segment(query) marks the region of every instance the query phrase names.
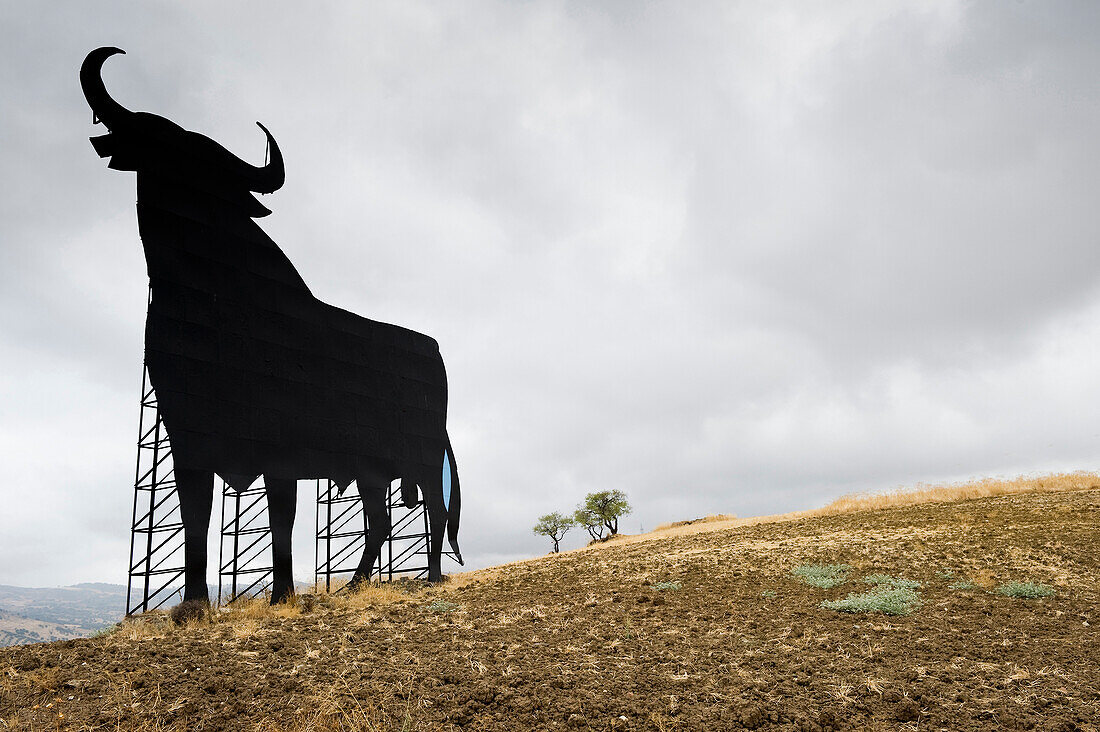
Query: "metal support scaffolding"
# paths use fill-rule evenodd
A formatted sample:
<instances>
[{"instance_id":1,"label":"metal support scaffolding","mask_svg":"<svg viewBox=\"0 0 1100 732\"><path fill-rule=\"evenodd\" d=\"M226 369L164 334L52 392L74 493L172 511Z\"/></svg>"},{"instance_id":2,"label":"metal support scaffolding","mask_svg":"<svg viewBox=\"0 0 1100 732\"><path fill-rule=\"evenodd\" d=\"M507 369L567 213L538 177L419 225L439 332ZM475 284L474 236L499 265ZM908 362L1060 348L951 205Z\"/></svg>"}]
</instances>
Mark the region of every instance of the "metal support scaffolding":
<instances>
[{"instance_id":1,"label":"metal support scaffolding","mask_svg":"<svg viewBox=\"0 0 1100 732\"><path fill-rule=\"evenodd\" d=\"M315 559L315 582L317 589L331 592L339 579L349 580L356 569L365 546L367 522L358 492L350 488L340 496L333 481L321 480L317 482L317 497ZM430 525L423 501L419 501L411 508L405 508L398 483L388 489L386 503L391 525L390 535L383 545L371 576L390 581L396 578L427 579L430 539ZM443 552L444 556L454 558L452 552Z\"/></svg>"},{"instance_id":2,"label":"metal support scaffolding","mask_svg":"<svg viewBox=\"0 0 1100 732\"><path fill-rule=\"evenodd\" d=\"M272 540L267 508L266 488L262 485L238 492L222 481L221 529L220 533L218 602L227 604L243 597L253 597L264 593L270 588L273 576L272 555Z\"/></svg>"},{"instance_id":3,"label":"metal support scaffolding","mask_svg":"<svg viewBox=\"0 0 1100 732\"><path fill-rule=\"evenodd\" d=\"M348 581L357 567L365 546L365 519L363 506L357 491L351 488L340 495L334 482L329 480L316 480L317 496L315 527L315 589L320 590L323 584L325 592L332 592L334 579L347 574L343 579Z\"/></svg>"},{"instance_id":4,"label":"metal support scaffolding","mask_svg":"<svg viewBox=\"0 0 1100 732\"><path fill-rule=\"evenodd\" d=\"M127 589L126 615L155 610L172 600L181 601L184 573L184 533L170 445L147 369L143 369ZM265 488L261 485L238 493L222 481L222 499L217 600L227 603L266 592L272 584L271 537ZM335 580L348 580L357 568L365 546L367 521L357 489L350 489L340 496L333 481L318 480L315 528L315 582L318 590L333 591ZM391 581L396 578L427 579L431 526L422 500L412 508L405 508L396 482L387 492L386 507L391 523L390 535L383 545L372 576Z\"/></svg>"},{"instance_id":5,"label":"metal support scaffolding","mask_svg":"<svg viewBox=\"0 0 1100 732\"><path fill-rule=\"evenodd\" d=\"M430 531L427 511L423 501L418 501L413 508L406 508L402 501L399 484L392 484L388 492L386 503L391 525L390 535L382 547L377 570L379 579L392 581L395 576L411 579L427 579L430 541Z\"/></svg>"},{"instance_id":6,"label":"metal support scaffolding","mask_svg":"<svg viewBox=\"0 0 1100 732\"><path fill-rule=\"evenodd\" d=\"M178 588L172 586L184 577L184 537L170 446L147 370L143 368L138 437L127 588L126 614L131 615L155 609L177 596Z\"/></svg>"}]
</instances>

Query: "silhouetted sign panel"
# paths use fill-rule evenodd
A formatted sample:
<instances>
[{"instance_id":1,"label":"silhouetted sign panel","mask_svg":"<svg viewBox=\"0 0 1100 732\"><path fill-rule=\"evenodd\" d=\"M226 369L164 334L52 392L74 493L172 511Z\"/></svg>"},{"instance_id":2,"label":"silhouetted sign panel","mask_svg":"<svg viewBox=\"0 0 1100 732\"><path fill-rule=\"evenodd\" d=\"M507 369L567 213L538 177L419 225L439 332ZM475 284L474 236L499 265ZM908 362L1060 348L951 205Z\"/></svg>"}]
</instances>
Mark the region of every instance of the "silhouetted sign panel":
<instances>
[{"instance_id":1,"label":"silhouetted sign panel","mask_svg":"<svg viewBox=\"0 0 1100 732\"><path fill-rule=\"evenodd\" d=\"M402 479L405 496L414 496L413 484L421 485L431 518L437 576L439 542L445 524L456 552L460 497L455 463L446 429L447 378L436 340L414 331L364 318L315 299L290 260L253 220L271 213L253 194L275 192L284 182L284 164L280 148L265 127L271 160L261 167L246 163L210 139L156 115L125 109L108 95L101 78L103 61L122 50L104 47L89 53L81 69L81 85L95 115L111 132L90 140L112 169L136 172L139 232L145 252L152 293L145 333L146 363L172 447L183 503L192 471L204 478L215 472L240 491L263 475L267 484L313 478L332 479L343 489L356 480L365 503L394 479Z\"/></svg>"}]
</instances>

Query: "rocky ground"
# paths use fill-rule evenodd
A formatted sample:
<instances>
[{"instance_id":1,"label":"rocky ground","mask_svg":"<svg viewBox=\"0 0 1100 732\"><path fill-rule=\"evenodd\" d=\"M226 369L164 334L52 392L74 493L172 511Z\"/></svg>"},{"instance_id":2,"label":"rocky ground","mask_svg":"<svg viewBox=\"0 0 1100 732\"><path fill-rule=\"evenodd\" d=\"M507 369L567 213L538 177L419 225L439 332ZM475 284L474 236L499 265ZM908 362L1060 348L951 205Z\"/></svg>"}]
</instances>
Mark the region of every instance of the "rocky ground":
<instances>
[{"instance_id":1,"label":"rocky ground","mask_svg":"<svg viewBox=\"0 0 1100 732\"><path fill-rule=\"evenodd\" d=\"M1067 493L1028 494L652 536L458 576L444 586L405 593L377 588L353 598L326 598L273 612L250 608L179 628L157 617L97 638L0 649L0 718L7 729L362 730L534 729L663 730L999 729L1088 730L1100 729L1100 489ZM820 603L871 589L862 578L876 574L913 582L919 605L909 615L849 614L823 608ZM806 564L848 564L847 581L829 590L806 585L791 573ZM1055 594L1035 600L1002 595L995 590L1011 580L1048 585Z\"/></svg>"}]
</instances>

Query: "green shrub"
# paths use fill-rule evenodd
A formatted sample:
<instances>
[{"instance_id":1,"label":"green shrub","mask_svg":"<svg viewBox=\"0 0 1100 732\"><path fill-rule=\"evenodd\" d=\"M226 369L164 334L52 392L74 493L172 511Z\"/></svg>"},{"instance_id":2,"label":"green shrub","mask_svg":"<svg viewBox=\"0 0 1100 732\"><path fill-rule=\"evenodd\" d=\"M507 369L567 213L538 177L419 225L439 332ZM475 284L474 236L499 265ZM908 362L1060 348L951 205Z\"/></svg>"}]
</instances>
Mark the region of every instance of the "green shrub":
<instances>
[{"instance_id":1,"label":"green shrub","mask_svg":"<svg viewBox=\"0 0 1100 732\"><path fill-rule=\"evenodd\" d=\"M947 585L951 589L968 591L978 589L978 586L969 580L960 580Z\"/></svg>"},{"instance_id":2,"label":"green shrub","mask_svg":"<svg viewBox=\"0 0 1100 732\"><path fill-rule=\"evenodd\" d=\"M919 597L913 589L902 587L893 587L883 586L866 593L852 593L842 600L821 602L821 608L850 613L879 612L889 615L907 615L920 606Z\"/></svg>"},{"instance_id":3,"label":"green shrub","mask_svg":"<svg viewBox=\"0 0 1100 732\"><path fill-rule=\"evenodd\" d=\"M937 571L935 576L939 579L944 580L952 579L955 575L954 570L945 570Z\"/></svg>"},{"instance_id":4,"label":"green shrub","mask_svg":"<svg viewBox=\"0 0 1100 732\"><path fill-rule=\"evenodd\" d=\"M917 581L900 578L895 578L891 576L883 574L871 574L862 578L863 582L868 584L898 588L916 589L921 587L921 583Z\"/></svg>"},{"instance_id":5,"label":"green shrub","mask_svg":"<svg viewBox=\"0 0 1100 732\"><path fill-rule=\"evenodd\" d=\"M674 590L679 590L682 586L680 582L672 581L664 581L655 583L652 585L654 589L659 591Z\"/></svg>"},{"instance_id":6,"label":"green shrub","mask_svg":"<svg viewBox=\"0 0 1100 732\"><path fill-rule=\"evenodd\" d=\"M776 597L777 593L773 590L764 590L761 594L762 597L771 599Z\"/></svg>"},{"instance_id":7,"label":"green shrub","mask_svg":"<svg viewBox=\"0 0 1100 732\"><path fill-rule=\"evenodd\" d=\"M121 623L112 623L102 627L97 630L89 637L94 638L104 638L109 636L121 629L122 625Z\"/></svg>"},{"instance_id":8,"label":"green shrub","mask_svg":"<svg viewBox=\"0 0 1100 732\"><path fill-rule=\"evenodd\" d=\"M1028 582L1021 582L1013 581L1000 585L996 590L999 594L1010 597L1032 599L1052 596L1056 593L1053 588L1047 585Z\"/></svg>"},{"instance_id":9,"label":"green shrub","mask_svg":"<svg viewBox=\"0 0 1100 732\"><path fill-rule=\"evenodd\" d=\"M440 613L449 613L458 609L459 605L455 603L444 600L436 600L426 607L429 612Z\"/></svg>"},{"instance_id":10,"label":"green shrub","mask_svg":"<svg viewBox=\"0 0 1100 732\"><path fill-rule=\"evenodd\" d=\"M828 589L844 583L850 569L849 565L839 564L835 565L802 565L793 570L792 574L806 584L817 588Z\"/></svg>"}]
</instances>

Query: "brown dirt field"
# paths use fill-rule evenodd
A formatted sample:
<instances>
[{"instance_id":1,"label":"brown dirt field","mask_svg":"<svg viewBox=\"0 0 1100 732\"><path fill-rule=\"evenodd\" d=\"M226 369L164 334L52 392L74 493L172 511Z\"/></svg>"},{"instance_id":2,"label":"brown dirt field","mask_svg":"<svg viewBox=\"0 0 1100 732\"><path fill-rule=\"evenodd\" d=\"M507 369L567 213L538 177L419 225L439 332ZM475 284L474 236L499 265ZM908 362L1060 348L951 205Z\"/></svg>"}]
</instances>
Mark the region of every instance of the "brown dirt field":
<instances>
[{"instance_id":1,"label":"brown dirt field","mask_svg":"<svg viewBox=\"0 0 1100 732\"><path fill-rule=\"evenodd\" d=\"M603 730L848 729L894 730L969 729L1100 730L1100 489L1071 492L1011 495L945 504L929 504L630 540L457 576L449 584L401 596L391 591L355 600L321 598L311 611L251 612L177 629L160 621L131 626L101 638L0 649L0 725L6 729L197 730L524 730L566 728ZM922 605L912 615L844 614L820 608L818 603L868 589L858 579L872 572L919 580ZM825 591L795 581L791 569L814 562L851 564L851 580ZM1031 580L1055 587L1054 597L1019 600L990 591L1009 580ZM655 589L657 582L679 582L680 588ZM966 579L978 588L952 589Z\"/></svg>"}]
</instances>

